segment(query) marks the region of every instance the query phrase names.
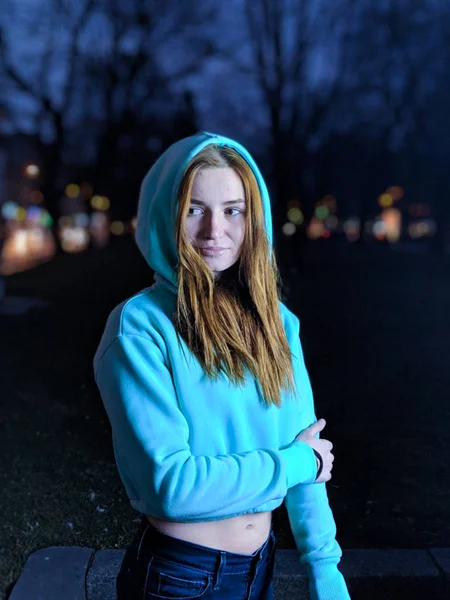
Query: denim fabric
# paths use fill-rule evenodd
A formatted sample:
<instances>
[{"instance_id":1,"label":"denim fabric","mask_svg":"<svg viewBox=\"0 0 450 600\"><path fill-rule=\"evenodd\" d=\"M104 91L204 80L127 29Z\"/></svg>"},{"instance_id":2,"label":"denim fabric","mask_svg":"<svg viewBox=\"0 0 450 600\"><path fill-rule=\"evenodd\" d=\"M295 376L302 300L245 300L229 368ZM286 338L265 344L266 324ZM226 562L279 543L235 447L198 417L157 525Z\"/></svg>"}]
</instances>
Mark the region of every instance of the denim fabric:
<instances>
[{"instance_id":1,"label":"denim fabric","mask_svg":"<svg viewBox=\"0 0 450 600\"><path fill-rule=\"evenodd\" d=\"M251 555L242 555L210 548L168 536L158 531L145 519L125 554L116 582L117 600L149 600L156 599L179 600L193 600L199 598L203 600L273 600L273 576L276 538L272 528L265 543Z\"/></svg>"}]
</instances>

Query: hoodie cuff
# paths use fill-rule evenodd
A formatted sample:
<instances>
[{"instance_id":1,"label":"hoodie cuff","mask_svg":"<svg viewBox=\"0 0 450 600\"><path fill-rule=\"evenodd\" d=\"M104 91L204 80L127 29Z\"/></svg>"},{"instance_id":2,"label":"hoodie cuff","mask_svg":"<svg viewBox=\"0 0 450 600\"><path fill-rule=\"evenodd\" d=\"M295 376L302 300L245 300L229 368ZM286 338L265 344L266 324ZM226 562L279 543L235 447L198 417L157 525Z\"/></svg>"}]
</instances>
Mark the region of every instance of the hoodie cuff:
<instances>
[{"instance_id":1,"label":"hoodie cuff","mask_svg":"<svg viewBox=\"0 0 450 600\"><path fill-rule=\"evenodd\" d=\"M312 483L315 481L317 473L317 463L313 449L309 445L304 442L298 441L294 441L291 445L281 451L286 461L287 483L287 488L289 489L300 483L305 484Z\"/></svg>"},{"instance_id":2,"label":"hoodie cuff","mask_svg":"<svg viewBox=\"0 0 450 600\"><path fill-rule=\"evenodd\" d=\"M329 562L325 564L312 564L308 565L309 583L309 592L311 600L350 600L350 597L345 580L342 574L339 570L335 562Z\"/></svg>"}]
</instances>

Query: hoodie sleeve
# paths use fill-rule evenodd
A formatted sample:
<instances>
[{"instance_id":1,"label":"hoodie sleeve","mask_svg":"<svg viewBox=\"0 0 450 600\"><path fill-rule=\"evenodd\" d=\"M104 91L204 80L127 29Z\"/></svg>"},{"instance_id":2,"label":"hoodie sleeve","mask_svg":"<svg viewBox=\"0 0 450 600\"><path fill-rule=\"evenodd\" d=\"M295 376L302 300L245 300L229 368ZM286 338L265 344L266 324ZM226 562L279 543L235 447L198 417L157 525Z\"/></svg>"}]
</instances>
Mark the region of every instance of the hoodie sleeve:
<instances>
[{"instance_id":1,"label":"hoodie sleeve","mask_svg":"<svg viewBox=\"0 0 450 600\"><path fill-rule=\"evenodd\" d=\"M325 483L310 483L297 485L288 490L285 503L294 539L301 556L300 562L307 566L309 578L309 591L311 600L346 600L350 598L345 581L337 566L342 555L342 551L336 539L336 526L329 503ZM296 382L299 390L304 391L303 400L305 404L303 421L300 426L302 430L317 421L314 408L313 396L309 378L305 364L299 336L299 320L293 315L297 325L293 329L297 332L291 343L291 349L294 355L294 366Z\"/></svg>"},{"instance_id":2,"label":"hoodie sleeve","mask_svg":"<svg viewBox=\"0 0 450 600\"><path fill-rule=\"evenodd\" d=\"M179 521L214 520L248 512L248 507L256 507L274 499L284 498L289 486L315 481L316 463L312 449L304 442L295 442L282 449L263 449L224 455L192 455L189 444L189 429L187 421L179 408L170 370L166 366L161 350L150 337L119 334L95 363L95 378L111 425L116 461L127 491L136 498L134 504L158 518Z\"/></svg>"}]
</instances>

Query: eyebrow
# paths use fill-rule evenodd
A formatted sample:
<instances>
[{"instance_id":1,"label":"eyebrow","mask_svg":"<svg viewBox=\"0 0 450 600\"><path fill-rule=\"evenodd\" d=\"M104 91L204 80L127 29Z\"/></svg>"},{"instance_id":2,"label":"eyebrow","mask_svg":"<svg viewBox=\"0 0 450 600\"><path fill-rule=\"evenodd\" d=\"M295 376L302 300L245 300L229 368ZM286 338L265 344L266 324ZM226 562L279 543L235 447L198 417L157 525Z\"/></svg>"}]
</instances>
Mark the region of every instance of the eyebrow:
<instances>
[{"instance_id":1,"label":"eyebrow","mask_svg":"<svg viewBox=\"0 0 450 600\"><path fill-rule=\"evenodd\" d=\"M223 202L222 205L241 204L245 204L245 201L242 199L234 199L236 200L231 200ZM205 202L192 198L191 199L191 204L196 204L201 206L205 206L206 204Z\"/></svg>"}]
</instances>

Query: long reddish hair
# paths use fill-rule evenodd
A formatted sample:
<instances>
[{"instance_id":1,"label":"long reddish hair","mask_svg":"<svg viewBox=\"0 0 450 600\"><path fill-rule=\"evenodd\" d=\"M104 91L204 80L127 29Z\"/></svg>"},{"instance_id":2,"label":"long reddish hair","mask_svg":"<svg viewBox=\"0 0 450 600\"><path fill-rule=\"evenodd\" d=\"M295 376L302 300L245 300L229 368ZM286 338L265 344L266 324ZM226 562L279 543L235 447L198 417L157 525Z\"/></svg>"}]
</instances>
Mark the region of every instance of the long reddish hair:
<instances>
[{"instance_id":1,"label":"long reddish hair","mask_svg":"<svg viewBox=\"0 0 450 600\"><path fill-rule=\"evenodd\" d=\"M281 318L278 302L280 298L280 278L274 254L269 252L261 195L256 178L250 166L236 150L225 146L209 145L192 159L186 169L179 188L178 209L176 225L176 240L179 257L177 306L174 318L175 329L195 355L207 374L214 379L224 372L235 385L244 384L246 367L259 382L266 404L281 405L281 390L294 392L293 370L290 350ZM243 248L238 262L229 269L226 278L221 277L216 280L212 271L189 241L185 231L184 224L190 205L191 194L194 178L201 168L231 167L238 173L243 183L247 208Z\"/></svg>"}]
</instances>

